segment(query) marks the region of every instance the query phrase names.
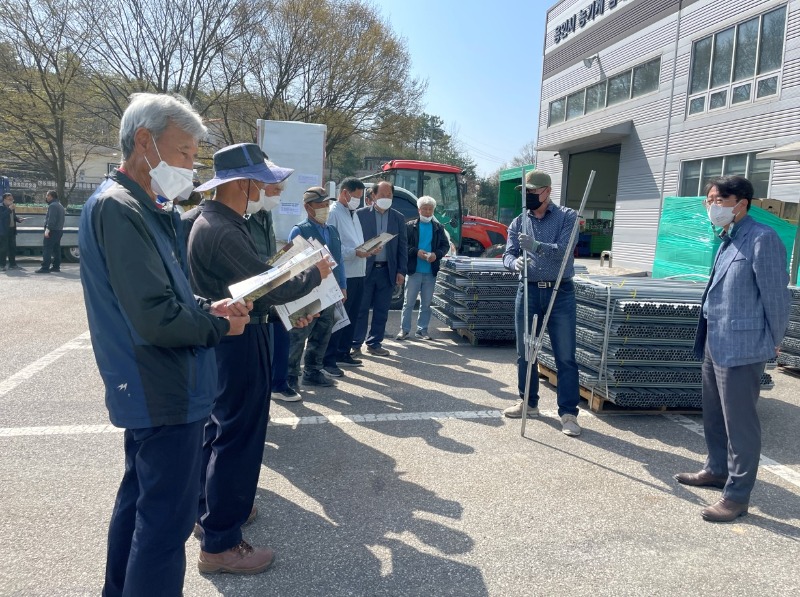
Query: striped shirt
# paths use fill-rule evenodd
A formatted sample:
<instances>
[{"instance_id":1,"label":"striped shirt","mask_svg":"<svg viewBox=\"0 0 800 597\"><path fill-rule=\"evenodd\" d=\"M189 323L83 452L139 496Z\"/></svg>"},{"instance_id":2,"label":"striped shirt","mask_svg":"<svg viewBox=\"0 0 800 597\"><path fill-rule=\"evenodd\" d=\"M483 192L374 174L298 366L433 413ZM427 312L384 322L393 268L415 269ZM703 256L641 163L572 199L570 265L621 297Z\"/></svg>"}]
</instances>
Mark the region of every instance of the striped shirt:
<instances>
[{"instance_id":1,"label":"striped shirt","mask_svg":"<svg viewBox=\"0 0 800 597\"><path fill-rule=\"evenodd\" d=\"M577 243L577 233L571 246L567 247L578 213L570 208L551 203L547 208L543 218L539 219L526 212L514 219L509 227L506 247L503 257L503 263L508 270L515 271L514 262L522 253L518 239L519 233L526 233L541 243L536 252L529 255L528 268L528 282L547 281L556 281L567 248L570 254L563 275L563 279L573 278L574 272L574 250Z\"/></svg>"}]
</instances>

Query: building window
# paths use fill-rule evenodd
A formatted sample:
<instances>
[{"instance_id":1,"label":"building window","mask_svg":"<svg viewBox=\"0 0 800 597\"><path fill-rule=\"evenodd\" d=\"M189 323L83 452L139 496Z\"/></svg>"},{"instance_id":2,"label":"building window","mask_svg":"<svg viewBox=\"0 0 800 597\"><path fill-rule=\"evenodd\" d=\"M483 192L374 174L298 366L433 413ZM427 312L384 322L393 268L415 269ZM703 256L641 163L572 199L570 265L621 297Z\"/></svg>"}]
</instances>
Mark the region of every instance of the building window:
<instances>
[{"instance_id":1,"label":"building window","mask_svg":"<svg viewBox=\"0 0 800 597\"><path fill-rule=\"evenodd\" d=\"M566 105L566 98L561 98L550 103L549 116L549 126L565 121Z\"/></svg>"},{"instance_id":2,"label":"building window","mask_svg":"<svg viewBox=\"0 0 800 597\"><path fill-rule=\"evenodd\" d=\"M573 93L568 96L559 98L550 102L548 126L559 124L603 109L610 106L657 91L659 86L661 57L655 59Z\"/></svg>"},{"instance_id":3,"label":"building window","mask_svg":"<svg viewBox=\"0 0 800 597\"><path fill-rule=\"evenodd\" d=\"M782 67L786 17L786 7L784 6L694 42L689 88L688 114L692 115L725 108L775 96L779 93L780 73Z\"/></svg>"},{"instance_id":4,"label":"building window","mask_svg":"<svg viewBox=\"0 0 800 597\"><path fill-rule=\"evenodd\" d=\"M660 71L660 58L637 67L633 69L633 74L632 97L636 98L658 90Z\"/></svg>"},{"instance_id":5,"label":"building window","mask_svg":"<svg viewBox=\"0 0 800 597\"><path fill-rule=\"evenodd\" d=\"M580 91L567 97L566 120L570 120L578 117L584 115L585 90Z\"/></svg>"},{"instance_id":6,"label":"building window","mask_svg":"<svg viewBox=\"0 0 800 597\"><path fill-rule=\"evenodd\" d=\"M768 198L768 193L771 164L770 160L758 160L755 153L739 154L683 162L681 166L681 173L679 195L685 197L702 196L704 186L709 179L723 175L737 175L747 177L753 185L755 198Z\"/></svg>"}]
</instances>

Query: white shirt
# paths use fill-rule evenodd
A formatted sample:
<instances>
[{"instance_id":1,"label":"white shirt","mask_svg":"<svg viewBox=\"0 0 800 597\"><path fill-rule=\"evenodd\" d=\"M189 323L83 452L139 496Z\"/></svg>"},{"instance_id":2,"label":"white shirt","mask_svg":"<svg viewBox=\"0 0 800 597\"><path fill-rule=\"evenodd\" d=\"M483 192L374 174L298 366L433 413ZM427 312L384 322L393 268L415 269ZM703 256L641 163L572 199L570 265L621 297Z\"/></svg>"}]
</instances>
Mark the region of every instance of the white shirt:
<instances>
[{"instance_id":1,"label":"white shirt","mask_svg":"<svg viewBox=\"0 0 800 597\"><path fill-rule=\"evenodd\" d=\"M360 219L344 205L337 201L331 207L327 224L336 228L341 240L341 250L347 278L364 277L366 272L366 259L356 257L355 252L356 247L361 245L364 241Z\"/></svg>"}]
</instances>

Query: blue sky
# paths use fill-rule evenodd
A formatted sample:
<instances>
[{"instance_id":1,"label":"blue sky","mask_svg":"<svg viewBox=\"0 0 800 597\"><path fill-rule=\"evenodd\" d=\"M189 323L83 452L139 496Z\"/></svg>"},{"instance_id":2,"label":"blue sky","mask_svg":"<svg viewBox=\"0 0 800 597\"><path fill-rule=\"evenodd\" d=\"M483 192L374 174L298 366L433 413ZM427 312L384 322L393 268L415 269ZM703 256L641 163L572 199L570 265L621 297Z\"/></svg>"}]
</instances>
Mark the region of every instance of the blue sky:
<instances>
[{"instance_id":1,"label":"blue sky","mask_svg":"<svg viewBox=\"0 0 800 597\"><path fill-rule=\"evenodd\" d=\"M413 66L413 74L428 80L425 111L443 118L449 132L453 127L463 147L477 164L479 174L488 175L515 156L525 144L535 139L537 134L537 116L540 92L543 39L547 10L554 2L537 0L501 0L493 2L475 2L468 0L377 0L375 4L380 12L390 23L395 33L406 39Z\"/></svg>"}]
</instances>

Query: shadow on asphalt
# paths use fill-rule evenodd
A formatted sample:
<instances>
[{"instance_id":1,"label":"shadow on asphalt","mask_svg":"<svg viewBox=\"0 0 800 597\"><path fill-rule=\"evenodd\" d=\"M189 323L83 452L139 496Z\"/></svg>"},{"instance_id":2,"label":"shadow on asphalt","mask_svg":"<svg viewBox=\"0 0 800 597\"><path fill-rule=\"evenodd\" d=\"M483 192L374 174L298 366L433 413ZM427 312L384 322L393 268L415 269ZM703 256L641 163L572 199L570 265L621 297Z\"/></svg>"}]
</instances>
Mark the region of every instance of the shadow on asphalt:
<instances>
[{"instance_id":1,"label":"shadow on asphalt","mask_svg":"<svg viewBox=\"0 0 800 597\"><path fill-rule=\"evenodd\" d=\"M472 537L446 524L461 519L464 509L458 502L444 499L425 487L403 479L395 460L386 454L356 440L340 427L327 424L321 436L317 425L302 425L296 428L280 427L270 428L264 457L272 473L279 475L308 498L297 499L302 505L270 491L259 489L256 499L260 514L258 522L247 529L248 540L257 545L271 545L278 553L277 564L263 576L269 594L283 596L402 595L424 586L426 595L489 596L481 570L449 558L471 552L474 544ZM208 578L223 595L242 595L241 581L223 576ZM264 594L254 584L251 594Z\"/></svg>"}]
</instances>

